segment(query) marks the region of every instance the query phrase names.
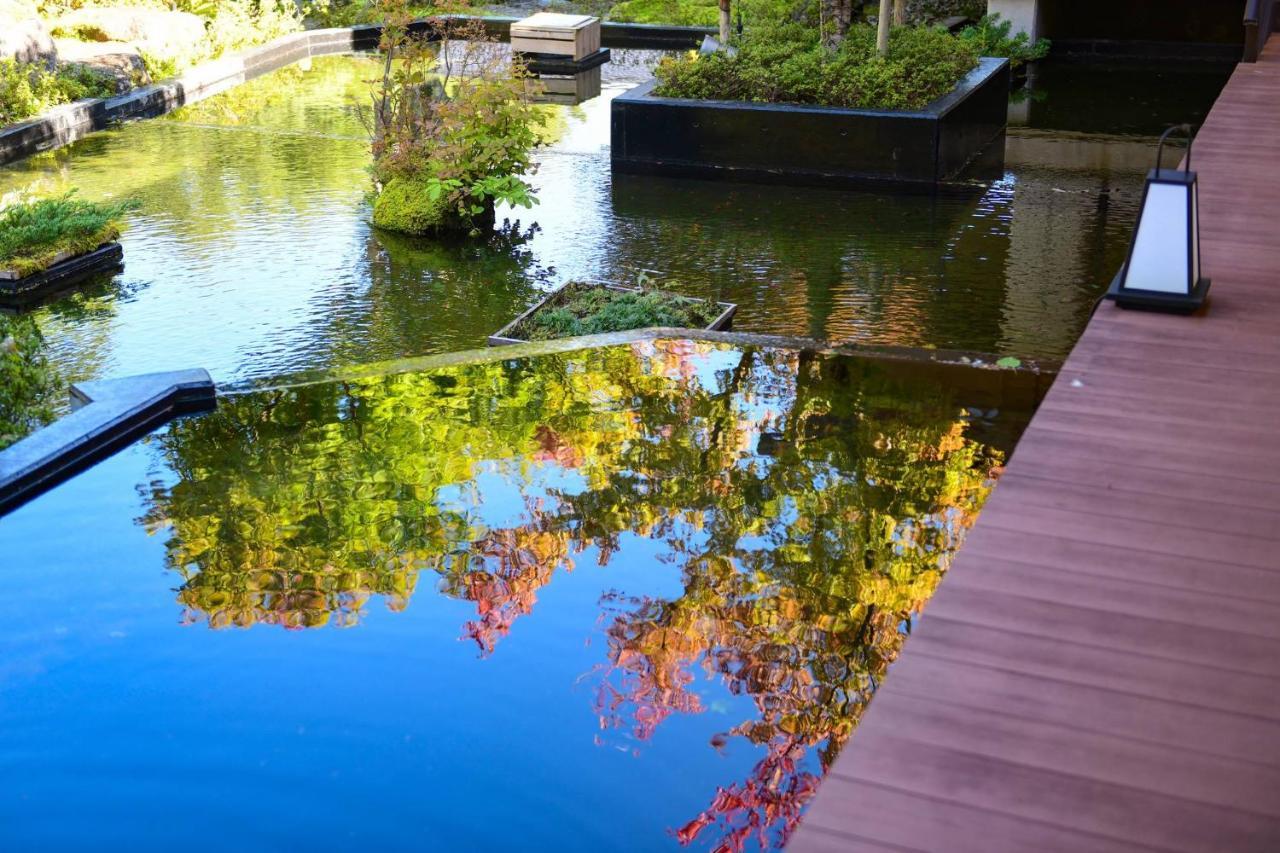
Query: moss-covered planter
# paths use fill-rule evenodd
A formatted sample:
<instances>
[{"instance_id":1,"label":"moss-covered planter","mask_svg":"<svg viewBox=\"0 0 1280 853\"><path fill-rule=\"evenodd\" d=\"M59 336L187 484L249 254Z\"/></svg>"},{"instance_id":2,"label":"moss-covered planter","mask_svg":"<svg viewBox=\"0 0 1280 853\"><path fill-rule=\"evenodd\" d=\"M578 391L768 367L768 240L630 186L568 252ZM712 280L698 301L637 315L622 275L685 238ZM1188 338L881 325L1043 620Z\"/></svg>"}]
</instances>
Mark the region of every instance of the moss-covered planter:
<instances>
[{"instance_id":1,"label":"moss-covered planter","mask_svg":"<svg viewBox=\"0 0 1280 853\"><path fill-rule=\"evenodd\" d=\"M1006 125L1010 79L1008 59L984 58L951 92L920 110L877 110L801 105L668 98L652 95L657 81L643 84L614 99L611 108L611 154L613 170L623 172L815 185L851 185L884 182L930 186L955 182L986 149L998 146Z\"/></svg>"},{"instance_id":2,"label":"moss-covered planter","mask_svg":"<svg viewBox=\"0 0 1280 853\"><path fill-rule=\"evenodd\" d=\"M498 346L525 343L529 340L520 336L521 330L531 319L543 312L554 310L562 305L572 296L584 289L601 289L620 294L656 293L664 297L704 302L714 307L714 318L700 329L706 331L721 331L730 329L737 306L733 304L682 296L649 289L631 288L613 285L576 282L569 282L551 293L486 340L490 346Z\"/></svg>"},{"instance_id":3,"label":"moss-covered planter","mask_svg":"<svg viewBox=\"0 0 1280 853\"><path fill-rule=\"evenodd\" d=\"M87 252L61 255L55 262L43 270L22 275L16 270L0 267L0 306L11 308L22 307L41 300L52 292L72 285L94 274L122 267L123 249L118 242L108 241Z\"/></svg>"}]
</instances>

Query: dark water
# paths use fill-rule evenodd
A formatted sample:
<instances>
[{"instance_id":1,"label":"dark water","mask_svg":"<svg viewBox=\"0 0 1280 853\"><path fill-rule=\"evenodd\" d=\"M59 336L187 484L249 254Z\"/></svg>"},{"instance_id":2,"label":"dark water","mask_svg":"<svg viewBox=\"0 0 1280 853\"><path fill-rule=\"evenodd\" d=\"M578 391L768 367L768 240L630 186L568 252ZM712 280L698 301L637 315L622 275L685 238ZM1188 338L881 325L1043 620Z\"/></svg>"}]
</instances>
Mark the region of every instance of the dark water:
<instances>
[{"instance_id":1,"label":"dark water","mask_svg":"<svg viewBox=\"0 0 1280 853\"><path fill-rule=\"evenodd\" d=\"M931 377L909 377L855 359L670 340L530 359L502 361L224 398L216 413L179 421L0 520L0 846L3 850L563 850L754 849L781 844L854 726L977 513L1028 412L1001 410Z\"/></svg>"},{"instance_id":2,"label":"dark water","mask_svg":"<svg viewBox=\"0 0 1280 853\"><path fill-rule=\"evenodd\" d=\"M525 238L509 232L486 246L447 246L375 233L369 224L366 134L357 114L375 70L368 57L329 58L279 72L171 117L97 134L69 148L0 170L0 194L79 187L86 197L135 194L144 202L125 233L126 271L106 284L38 311L56 362L72 380L199 365L225 380L476 347L550 287L573 277L632 283L643 270L670 289L740 303L736 329L869 342L943 347L1056 359L1067 353L1092 303L1120 263L1153 147L1150 133L1205 109L1224 76L1219 72L1187 73L1172 83L1165 72L1128 71L1117 79L1075 65L1045 70L1030 98L1015 104L1006 175L987 189L957 197L765 187L609 175L608 99L646 78L655 54L618 51L605 70L604 95L577 107L547 107L549 146L539 154L539 207L519 213ZM1118 108L1101 108L1120 94L1159 87L1160 97L1127 96Z\"/></svg>"}]
</instances>

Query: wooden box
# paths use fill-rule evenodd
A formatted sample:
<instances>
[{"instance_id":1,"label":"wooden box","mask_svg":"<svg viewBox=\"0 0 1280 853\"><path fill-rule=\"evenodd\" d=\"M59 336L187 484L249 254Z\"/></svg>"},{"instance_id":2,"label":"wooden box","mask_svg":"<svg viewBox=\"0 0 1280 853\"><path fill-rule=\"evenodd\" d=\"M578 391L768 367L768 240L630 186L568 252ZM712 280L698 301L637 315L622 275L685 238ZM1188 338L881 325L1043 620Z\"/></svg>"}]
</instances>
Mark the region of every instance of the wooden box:
<instances>
[{"instance_id":1,"label":"wooden box","mask_svg":"<svg viewBox=\"0 0 1280 853\"><path fill-rule=\"evenodd\" d=\"M536 14L510 25L510 41L512 50L518 52L571 57L576 62L598 51L601 45L600 22L597 17L543 12Z\"/></svg>"}]
</instances>

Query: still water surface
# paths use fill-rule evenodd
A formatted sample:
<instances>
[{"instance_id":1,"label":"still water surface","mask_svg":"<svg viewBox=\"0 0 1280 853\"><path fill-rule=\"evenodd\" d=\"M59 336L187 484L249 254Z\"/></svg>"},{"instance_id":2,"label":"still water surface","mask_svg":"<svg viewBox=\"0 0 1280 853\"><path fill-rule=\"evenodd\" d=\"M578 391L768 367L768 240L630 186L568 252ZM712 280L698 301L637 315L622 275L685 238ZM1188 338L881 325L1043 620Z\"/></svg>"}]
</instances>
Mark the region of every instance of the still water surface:
<instances>
[{"instance_id":1,"label":"still water surface","mask_svg":"<svg viewBox=\"0 0 1280 853\"><path fill-rule=\"evenodd\" d=\"M0 195L77 187L89 198L134 194L144 202L124 237L127 269L112 281L38 311L57 364L71 380L202 365L221 381L476 347L546 290L573 277L632 283L643 270L673 290L739 303L736 329L878 343L931 346L1054 359L1065 356L1094 300L1120 263L1156 132L1166 123L1201 117L1222 81L1221 72L1098 71L1085 66L1049 66L1032 94L1016 98L1005 177L972 193L937 197L610 176L608 149L609 98L648 78L655 53L619 50L605 69L603 95L577 107L547 106L549 146L540 152L536 182L542 202L488 246L448 246L375 232L369 224L366 133L357 113L377 69L368 57L332 57L280 71L172 116L99 133L69 148L0 169Z\"/></svg>"},{"instance_id":2,"label":"still water surface","mask_svg":"<svg viewBox=\"0 0 1280 853\"><path fill-rule=\"evenodd\" d=\"M223 398L216 413L180 420L0 520L0 850L752 850L781 845L843 745L977 513L1028 415L933 379L842 357L667 340L531 359L507 360Z\"/></svg>"}]
</instances>

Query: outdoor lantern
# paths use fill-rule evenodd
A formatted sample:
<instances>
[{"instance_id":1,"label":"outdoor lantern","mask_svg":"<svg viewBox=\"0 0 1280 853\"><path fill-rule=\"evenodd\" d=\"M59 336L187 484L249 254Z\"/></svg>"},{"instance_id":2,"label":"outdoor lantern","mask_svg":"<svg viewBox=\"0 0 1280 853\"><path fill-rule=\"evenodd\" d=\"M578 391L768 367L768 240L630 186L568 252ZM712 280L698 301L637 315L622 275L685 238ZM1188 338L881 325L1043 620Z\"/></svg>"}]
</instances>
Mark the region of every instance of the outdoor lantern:
<instances>
[{"instance_id":1,"label":"outdoor lantern","mask_svg":"<svg viewBox=\"0 0 1280 853\"><path fill-rule=\"evenodd\" d=\"M1125 262L1106 295L1121 307L1189 314L1203 305L1211 282L1202 278L1199 244L1197 175L1190 170L1192 131L1191 125L1178 125L1165 131L1159 141L1156 166L1147 176L1138 219ZM1183 131L1189 136L1185 170L1162 169L1163 146L1170 133Z\"/></svg>"}]
</instances>

